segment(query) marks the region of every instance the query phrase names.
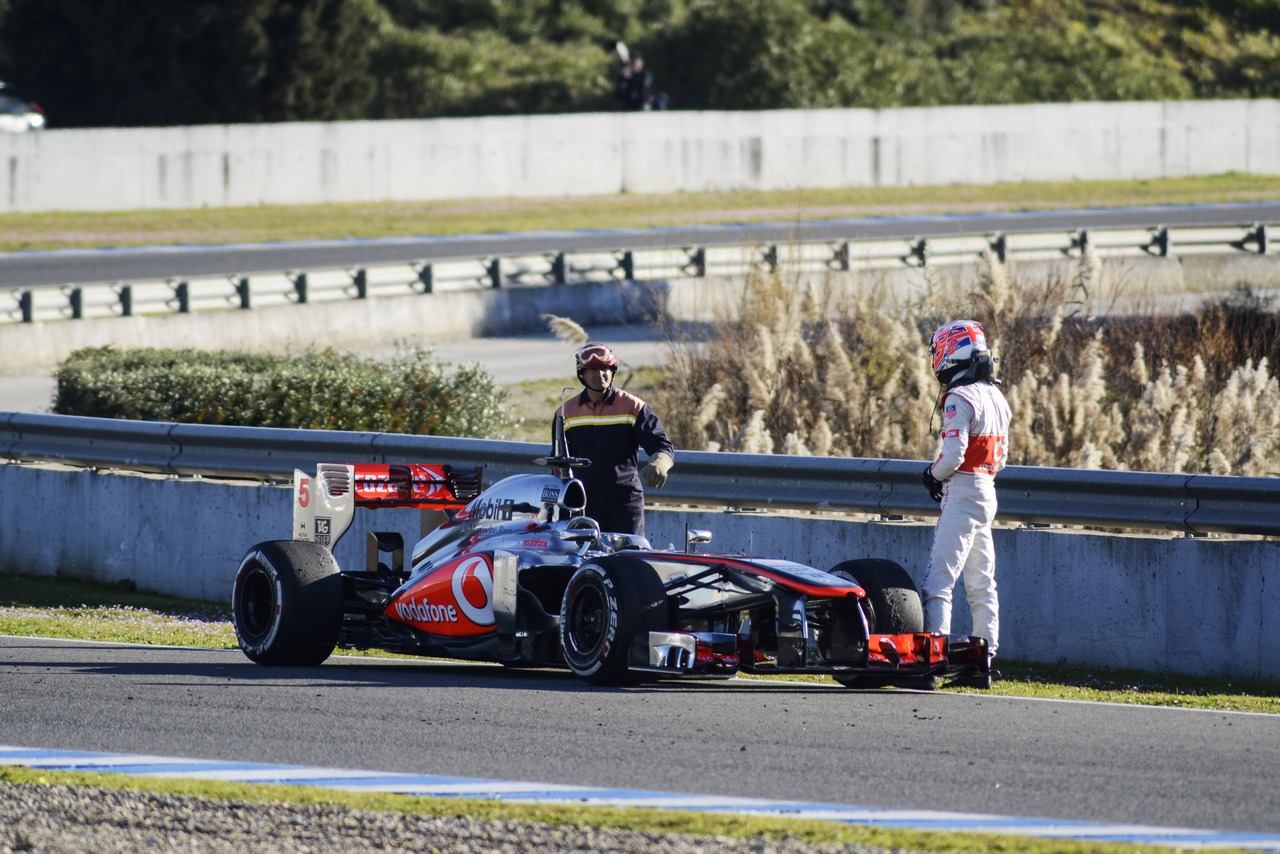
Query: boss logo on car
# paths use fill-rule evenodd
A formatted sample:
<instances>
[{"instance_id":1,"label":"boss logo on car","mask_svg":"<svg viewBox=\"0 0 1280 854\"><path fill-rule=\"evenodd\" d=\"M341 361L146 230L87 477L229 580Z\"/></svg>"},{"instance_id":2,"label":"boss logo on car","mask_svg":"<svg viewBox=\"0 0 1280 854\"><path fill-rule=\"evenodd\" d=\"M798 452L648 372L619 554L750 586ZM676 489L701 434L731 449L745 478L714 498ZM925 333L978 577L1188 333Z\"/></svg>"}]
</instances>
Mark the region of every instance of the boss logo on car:
<instances>
[{"instance_id":1,"label":"boss logo on car","mask_svg":"<svg viewBox=\"0 0 1280 854\"><path fill-rule=\"evenodd\" d=\"M541 501L544 503L554 503L559 501L560 490L554 487L545 487L542 491Z\"/></svg>"}]
</instances>

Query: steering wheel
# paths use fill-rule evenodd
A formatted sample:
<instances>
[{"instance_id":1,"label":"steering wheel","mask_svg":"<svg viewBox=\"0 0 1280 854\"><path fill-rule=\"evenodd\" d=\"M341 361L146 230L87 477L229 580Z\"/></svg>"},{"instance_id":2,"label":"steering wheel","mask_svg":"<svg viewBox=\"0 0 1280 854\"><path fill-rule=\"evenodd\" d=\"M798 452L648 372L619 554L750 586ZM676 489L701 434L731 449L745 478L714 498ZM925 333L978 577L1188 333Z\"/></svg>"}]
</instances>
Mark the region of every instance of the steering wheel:
<instances>
[{"instance_id":1,"label":"steering wheel","mask_svg":"<svg viewBox=\"0 0 1280 854\"><path fill-rule=\"evenodd\" d=\"M598 536L601 530L597 521L590 517L584 516L571 518L566 525L566 530L587 530L592 532Z\"/></svg>"}]
</instances>

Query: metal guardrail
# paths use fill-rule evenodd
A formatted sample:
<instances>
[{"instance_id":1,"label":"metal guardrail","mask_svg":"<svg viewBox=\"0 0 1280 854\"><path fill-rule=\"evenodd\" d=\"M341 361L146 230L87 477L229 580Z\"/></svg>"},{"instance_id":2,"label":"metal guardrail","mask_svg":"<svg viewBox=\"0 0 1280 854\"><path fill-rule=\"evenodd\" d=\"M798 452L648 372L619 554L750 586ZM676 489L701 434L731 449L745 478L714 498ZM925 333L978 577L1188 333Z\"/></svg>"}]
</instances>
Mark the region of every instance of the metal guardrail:
<instances>
[{"instance_id":1,"label":"metal guardrail","mask_svg":"<svg viewBox=\"0 0 1280 854\"><path fill-rule=\"evenodd\" d=\"M197 425L22 413L0 413L0 459L15 461L52 461L78 466L192 476L208 476L262 480L289 480L295 468L311 472L319 462L423 462L484 466L486 484L511 474L534 470L533 458L546 454L546 445L410 435ZM1011 466L999 476L1000 521L1170 531L1189 535L1215 533L1280 536L1280 479ZM662 503L717 507L866 513L889 518L938 514L919 480L925 461L785 456L679 451L676 471L657 497Z\"/></svg>"},{"instance_id":2,"label":"metal guardrail","mask_svg":"<svg viewBox=\"0 0 1280 854\"><path fill-rule=\"evenodd\" d=\"M364 267L98 283L11 289L9 307L0 304L0 323L82 319L151 314L180 314L208 310L243 310L274 305L367 299L383 295L431 294L439 291L539 286L611 279L624 280L740 275L755 267L776 268L780 263L797 272L836 272L970 263L986 253L1002 261L1077 258L1089 250L1101 257L1241 253L1266 256L1270 250L1268 223L1254 223L1231 226L1189 226L1175 230L1164 227L1017 232L920 238L825 240L784 244L747 244L578 252L412 262Z\"/></svg>"}]
</instances>

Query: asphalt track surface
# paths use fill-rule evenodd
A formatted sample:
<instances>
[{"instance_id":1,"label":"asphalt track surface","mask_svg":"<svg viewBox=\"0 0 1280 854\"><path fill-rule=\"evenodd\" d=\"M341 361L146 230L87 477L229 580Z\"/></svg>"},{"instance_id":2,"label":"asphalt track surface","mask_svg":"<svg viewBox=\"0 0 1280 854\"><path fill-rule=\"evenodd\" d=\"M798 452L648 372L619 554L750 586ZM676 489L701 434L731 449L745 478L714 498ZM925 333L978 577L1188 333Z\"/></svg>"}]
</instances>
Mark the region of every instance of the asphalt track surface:
<instances>
[{"instance_id":1,"label":"asphalt track surface","mask_svg":"<svg viewBox=\"0 0 1280 854\"><path fill-rule=\"evenodd\" d=\"M525 255L564 251L598 251L775 242L929 237L1127 227L1236 225L1280 221L1280 202L1264 202L986 214L859 218L629 230L592 230L326 241L268 244L0 253L0 286L28 287L195 276L344 268L425 260L439 261L502 255Z\"/></svg>"},{"instance_id":2,"label":"asphalt track surface","mask_svg":"<svg viewBox=\"0 0 1280 854\"><path fill-rule=\"evenodd\" d=\"M336 657L317 669L265 668L235 652L0 637L0 744L609 787L887 807L1275 834L1280 831L1280 788L1274 784L1280 761L1280 716L891 690L859 692L834 686L736 680L664 681L632 689L588 687L565 672L429 661L398 661Z\"/></svg>"}]
</instances>

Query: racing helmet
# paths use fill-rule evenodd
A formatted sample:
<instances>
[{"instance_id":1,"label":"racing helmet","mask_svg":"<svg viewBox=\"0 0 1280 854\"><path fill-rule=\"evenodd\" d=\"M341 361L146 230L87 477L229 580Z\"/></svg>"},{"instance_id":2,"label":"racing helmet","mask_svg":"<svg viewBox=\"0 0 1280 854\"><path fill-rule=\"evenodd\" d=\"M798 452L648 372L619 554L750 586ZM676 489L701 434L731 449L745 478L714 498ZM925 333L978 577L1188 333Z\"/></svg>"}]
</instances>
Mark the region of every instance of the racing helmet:
<instances>
[{"instance_id":1,"label":"racing helmet","mask_svg":"<svg viewBox=\"0 0 1280 854\"><path fill-rule=\"evenodd\" d=\"M929 350L933 371L939 382L945 385L954 385L990 379L993 372L993 361L982 325L974 320L954 320L940 326L930 337Z\"/></svg>"},{"instance_id":2,"label":"racing helmet","mask_svg":"<svg viewBox=\"0 0 1280 854\"><path fill-rule=\"evenodd\" d=\"M604 344L596 342L591 342L582 346L575 354L576 375L581 380L584 371L589 368L607 368L616 373L619 362L611 348Z\"/></svg>"}]
</instances>

